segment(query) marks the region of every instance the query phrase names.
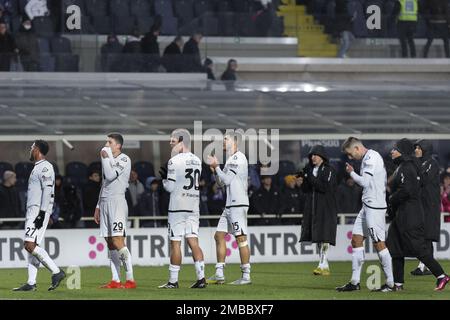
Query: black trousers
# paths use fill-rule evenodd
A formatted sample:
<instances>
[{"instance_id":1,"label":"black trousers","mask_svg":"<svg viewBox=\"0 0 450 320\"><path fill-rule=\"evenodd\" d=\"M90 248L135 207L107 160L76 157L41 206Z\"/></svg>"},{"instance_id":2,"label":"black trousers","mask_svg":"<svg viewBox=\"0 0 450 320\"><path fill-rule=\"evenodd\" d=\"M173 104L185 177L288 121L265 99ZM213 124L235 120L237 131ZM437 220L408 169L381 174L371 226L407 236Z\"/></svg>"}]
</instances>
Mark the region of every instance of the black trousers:
<instances>
[{"instance_id":1,"label":"black trousers","mask_svg":"<svg viewBox=\"0 0 450 320\"><path fill-rule=\"evenodd\" d=\"M432 253L428 253L426 256L417 257L420 261L424 263L425 265L432 273L436 278L441 275L445 273L443 269L439 263L434 258ZM405 257L397 258L393 258L392 257L394 282L397 283L404 283L404 269Z\"/></svg>"},{"instance_id":2,"label":"black trousers","mask_svg":"<svg viewBox=\"0 0 450 320\"><path fill-rule=\"evenodd\" d=\"M399 38L401 46L401 54L404 58L408 57L407 44L409 47L409 54L412 58L416 57L416 52L415 45L413 37L416 30L416 22L410 21L398 21L397 27Z\"/></svg>"},{"instance_id":3,"label":"black trousers","mask_svg":"<svg viewBox=\"0 0 450 320\"><path fill-rule=\"evenodd\" d=\"M434 38L441 38L443 41L444 48L446 57L450 59L449 40L449 32L447 23L432 23L432 21L429 25L429 31L427 37L427 42L424 48L423 55L425 59L428 55L429 50Z\"/></svg>"}]
</instances>

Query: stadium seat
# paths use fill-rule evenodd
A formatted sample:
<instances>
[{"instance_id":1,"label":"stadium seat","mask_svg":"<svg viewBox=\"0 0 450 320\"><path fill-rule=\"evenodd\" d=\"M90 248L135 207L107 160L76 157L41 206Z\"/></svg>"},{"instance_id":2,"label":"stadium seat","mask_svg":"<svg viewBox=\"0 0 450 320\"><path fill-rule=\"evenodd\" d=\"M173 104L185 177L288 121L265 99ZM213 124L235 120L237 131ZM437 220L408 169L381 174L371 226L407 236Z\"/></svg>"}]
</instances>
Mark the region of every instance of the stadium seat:
<instances>
[{"instance_id":1,"label":"stadium seat","mask_svg":"<svg viewBox=\"0 0 450 320\"><path fill-rule=\"evenodd\" d=\"M135 18L132 16L113 16L112 22L113 28L113 32L118 35L127 35L132 34L132 33L135 28Z\"/></svg>"},{"instance_id":2,"label":"stadium seat","mask_svg":"<svg viewBox=\"0 0 450 320\"><path fill-rule=\"evenodd\" d=\"M164 35L176 35L178 32L178 19L174 17L172 17L166 16L165 18L164 16L163 22L161 28L161 34Z\"/></svg>"},{"instance_id":3,"label":"stadium seat","mask_svg":"<svg viewBox=\"0 0 450 320\"><path fill-rule=\"evenodd\" d=\"M219 16L219 34L222 36L236 36L237 34L237 27L235 23L235 15L232 13L219 13L218 18Z\"/></svg>"},{"instance_id":4,"label":"stadium seat","mask_svg":"<svg viewBox=\"0 0 450 320\"><path fill-rule=\"evenodd\" d=\"M152 15L151 8L151 2L148 0L132 0L130 6L131 15L133 15L137 17L149 17Z\"/></svg>"},{"instance_id":5,"label":"stadium seat","mask_svg":"<svg viewBox=\"0 0 450 320\"><path fill-rule=\"evenodd\" d=\"M71 162L66 165L66 169L65 171L66 175L65 177L68 183L71 183L78 187L84 185L87 181L88 168L87 167L84 163L80 162Z\"/></svg>"},{"instance_id":6,"label":"stadium seat","mask_svg":"<svg viewBox=\"0 0 450 320\"><path fill-rule=\"evenodd\" d=\"M112 32L112 27L111 18L107 16L95 16L93 17L92 18L92 24L94 32L98 33L99 34L111 34Z\"/></svg>"},{"instance_id":7,"label":"stadium seat","mask_svg":"<svg viewBox=\"0 0 450 320\"><path fill-rule=\"evenodd\" d=\"M38 38L37 41L38 41L38 45L40 54L49 54L50 52L50 43L49 39L45 38Z\"/></svg>"},{"instance_id":8,"label":"stadium seat","mask_svg":"<svg viewBox=\"0 0 450 320\"><path fill-rule=\"evenodd\" d=\"M239 36L248 37L255 36L256 34L256 26L254 22L252 21L251 16L249 13L236 13L235 16L238 34Z\"/></svg>"},{"instance_id":9,"label":"stadium seat","mask_svg":"<svg viewBox=\"0 0 450 320\"><path fill-rule=\"evenodd\" d=\"M52 72L56 71L56 62L55 57L49 54L43 54L41 53L39 57L39 66L40 64L39 70L42 72Z\"/></svg>"},{"instance_id":10,"label":"stadium seat","mask_svg":"<svg viewBox=\"0 0 450 320\"><path fill-rule=\"evenodd\" d=\"M66 53L60 53L55 55L56 63L56 70L54 71L61 72L78 72L79 70L79 57L80 56Z\"/></svg>"},{"instance_id":11,"label":"stadium seat","mask_svg":"<svg viewBox=\"0 0 450 320\"><path fill-rule=\"evenodd\" d=\"M14 168L18 179L24 179L28 180L29 177L34 167L34 164L30 162L18 162L15 166L15 168Z\"/></svg>"},{"instance_id":12,"label":"stadium seat","mask_svg":"<svg viewBox=\"0 0 450 320\"><path fill-rule=\"evenodd\" d=\"M179 26L184 26L188 24L193 20L194 16L194 8L193 1L191 0L175 0L174 5L175 13L178 19L178 22Z\"/></svg>"},{"instance_id":13,"label":"stadium seat","mask_svg":"<svg viewBox=\"0 0 450 320\"><path fill-rule=\"evenodd\" d=\"M55 33L55 30L53 22L50 17L35 17L32 22L35 32L38 37L53 37Z\"/></svg>"},{"instance_id":14,"label":"stadium seat","mask_svg":"<svg viewBox=\"0 0 450 320\"><path fill-rule=\"evenodd\" d=\"M228 0L225 0L217 2L217 11L221 13L226 12L232 12L232 10L230 2Z\"/></svg>"},{"instance_id":15,"label":"stadium seat","mask_svg":"<svg viewBox=\"0 0 450 320\"><path fill-rule=\"evenodd\" d=\"M196 17L200 17L202 16L208 12L213 11L213 7L211 1L209 0L198 0L194 2L194 16Z\"/></svg>"},{"instance_id":16,"label":"stadium seat","mask_svg":"<svg viewBox=\"0 0 450 320\"><path fill-rule=\"evenodd\" d=\"M155 0L154 4L155 14L162 16L165 19L169 17L173 17L174 16L173 11L172 1L170 0Z\"/></svg>"},{"instance_id":17,"label":"stadium seat","mask_svg":"<svg viewBox=\"0 0 450 320\"><path fill-rule=\"evenodd\" d=\"M217 36L219 33L218 19L216 18L214 14L211 14L207 13L202 16L200 21L201 25L201 29L204 35L207 36Z\"/></svg>"},{"instance_id":18,"label":"stadium seat","mask_svg":"<svg viewBox=\"0 0 450 320\"><path fill-rule=\"evenodd\" d=\"M108 0L88 0L89 4L86 8L86 14L92 17L101 16L108 16L109 12L108 7Z\"/></svg>"},{"instance_id":19,"label":"stadium seat","mask_svg":"<svg viewBox=\"0 0 450 320\"><path fill-rule=\"evenodd\" d=\"M151 176L155 176L155 173L153 164L149 162L144 161L140 161L135 163L132 167L138 174L139 179L144 185L146 180L146 179Z\"/></svg>"},{"instance_id":20,"label":"stadium seat","mask_svg":"<svg viewBox=\"0 0 450 320\"><path fill-rule=\"evenodd\" d=\"M137 16L136 19L136 25L138 30L141 34L145 34L149 32L151 28L155 21L153 17L147 16Z\"/></svg>"},{"instance_id":21,"label":"stadium seat","mask_svg":"<svg viewBox=\"0 0 450 320\"><path fill-rule=\"evenodd\" d=\"M50 42L51 52L55 54L66 53L72 53L71 44L70 40L66 38L62 37L55 37L50 40Z\"/></svg>"},{"instance_id":22,"label":"stadium seat","mask_svg":"<svg viewBox=\"0 0 450 320\"><path fill-rule=\"evenodd\" d=\"M110 8L110 12L111 16L129 17L131 15L130 8L130 0L109 0ZM134 1L136 0L131 0Z\"/></svg>"},{"instance_id":23,"label":"stadium seat","mask_svg":"<svg viewBox=\"0 0 450 320\"><path fill-rule=\"evenodd\" d=\"M234 12L241 13L248 13L250 9L250 5L248 0L232 0L231 2L231 6Z\"/></svg>"}]
</instances>

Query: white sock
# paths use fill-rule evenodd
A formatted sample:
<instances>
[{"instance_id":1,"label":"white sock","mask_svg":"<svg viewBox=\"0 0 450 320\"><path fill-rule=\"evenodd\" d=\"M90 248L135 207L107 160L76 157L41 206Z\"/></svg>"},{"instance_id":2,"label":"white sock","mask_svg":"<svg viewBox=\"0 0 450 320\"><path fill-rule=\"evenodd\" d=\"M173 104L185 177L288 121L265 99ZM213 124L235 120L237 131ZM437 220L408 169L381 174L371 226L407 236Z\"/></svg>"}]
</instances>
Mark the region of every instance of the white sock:
<instances>
[{"instance_id":1,"label":"white sock","mask_svg":"<svg viewBox=\"0 0 450 320\"><path fill-rule=\"evenodd\" d=\"M134 281L133 270L133 268L131 258L131 254L128 249L127 247L124 247L118 251L119 257L122 262L123 265L126 272L126 280Z\"/></svg>"},{"instance_id":2,"label":"white sock","mask_svg":"<svg viewBox=\"0 0 450 320\"><path fill-rule=\"evenodd\" d=\"M120 259L118 251L114 249L115 250L109 250L110 265L112 274L112 281L119 282L120 282Z\"/></svg>"},{"instance_id":3,"label":"white sock","mask_svg":"<svg viewBox=\"0 0 450 320\"><path fill-rule=\"evenodd\" d=\"M242 279L246 280L250 280L250 270L251 268L250 263L246 263L248 264L241 264L242 278Z\"/></svg>"},{"instance_id":4,"label":"white sock","mask_svg":"<svg viewBox=\"0 0 450 320\"><path fill-rule=\"evenodd\" d=\"M170 264L169 267L169 274L170 272L169 281L170 283L174 283L178 282L178 275L180 270L180 266L178 265L174 265Z\"/></svg>"},{"instance_id":5,"label":"white sock","mask_svg":"<svg viewBox=\"0 0 450 320\"><path fill-rule=\"evenodd\" d=\"M378 256L380 260L384 272L386 277L386 284L391 287L392 287L394 283L393 274L392 259L389 250L386 248L379 252L378 251Z\"/></svg>"},{"instance_id":6,"label":"white sock","mask_svg":"<svg viewBox=\"0 0 450 320\"><path fill-rule=\"evenodd\" d=\"M205 276L205 267L204 261L195 261L195 271L196 269L197 280L200 280L204 278Z\"/></svg>"},{"instance_id":7,"label":"white sock","mask_svg":"<svg viewBox=\"0 0 450 320\"><path fill-rule=\"evenodd\" d=\"M418 267L423 273L425 269L425 265L421 262L420 261Z\"/></svg>"},{"instance_id":8,"label":"white sock","mask_svg":"<svg viewBox=\"0 0 450 320\"><path fill-rule=\"evenodd\" d=\"M364 247L359 247L357 248L353 248L352 259L352 274L351 283L355 285L359 283L360 283L361 270L364 262L365 255L365 251Z\"/></svg>"},{"instance_id":9,"label":"white sock","mask_svg":"<svg viewBox=\"0 0 450 320\"><path fill-rule=\"evenodd\" d=\"M52 274L56 274L60 272L60 270L55 263L50 257L46 251L46 250L38 246L37 245L31 255L35 256L50 272L51 270Z\"/></svg>"},{"instance_id":10,"label":"white sock","mask_svg":"<svg viewBox=\"0 0 450 320\"><path fill-rule=\"evenodd\" d=\"M328 243L322 243L320 247L320 257L319 268L324 269L329 269L329 265L328 263L327 256L329 245Z\"/></svg>"},{"instance_id":11,"label":"white sock","mask_svg":"<svg viewBox=\"0 0 450 320\"><path fill-rule=\"evenodd\" d=\"M216 277L219 278L224 278L224 273L225 263L220 262L218 263L217 263L215 267L216 269Z\"/></svg>"},{"instance_id":12,"label":"white sock","mask_svg":"<svg viewBox=\"0 0 450 320\"><path fill-rule=\"evenodd\" d=\"M40 265L40 261L33 255L29 253L28 254L28 279L27 283L30 285L35 285L38 271Z\"/></svg>"},{"instance_id":13,"label":"white sock","mask_svg":"<svg viewBox=\"0 0 450 320\"><path fill-rule=\"evenodd\" d=\"M437 279L440 279L445 277L445 274L443 274L439 276L438 275Z\"/></svg>"},{"instance_id":14,"label":"white sock","mask_svg":"<svg viewBox=\"0 0 450 320\"><path fill-rule=\"evenodd\" d=\"M402 283L395 283L395 286L402 286L404 284Z\"/></svg>"}]
</instances>

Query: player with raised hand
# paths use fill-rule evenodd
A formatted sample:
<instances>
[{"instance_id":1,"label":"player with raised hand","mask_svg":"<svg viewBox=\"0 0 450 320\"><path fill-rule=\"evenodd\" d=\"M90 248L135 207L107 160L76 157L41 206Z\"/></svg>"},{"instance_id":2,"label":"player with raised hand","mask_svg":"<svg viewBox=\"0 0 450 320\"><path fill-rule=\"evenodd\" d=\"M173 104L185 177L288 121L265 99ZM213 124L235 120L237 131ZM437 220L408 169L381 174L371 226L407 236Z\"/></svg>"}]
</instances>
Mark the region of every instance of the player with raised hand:
<instances>
[{"instance_id":1,"label":"player with raised hand","mask_svg":"<svg viewBox=\"0 0 450 320\"><path fill-rule=\"evenodd\" d=\"M225 135L223 142L223 148L228 157L223 170L220 169L217 157L212 155L208 157L210 168L215 172L217 184L226 186L226 207L219 220L215 235L217 262L215 275L208 279L208 283L219 284L225 283L225 278L224 273L226 253L226 244L225 237L228 233L232 233L235 237L238 244L241 262L241 267L242 277L236 281L229 283L235 285L242 285L251 284L250 271L250 251L247 239L247 213L249 205L248 193L248 162L246 156L237 148L242 140L241 134L234 132Z\"/></svg>"},{"instance_id":2,"label":"player with raised hand","mask_svg":"<svg viewBox=\"0 0 450 320\"><path fill-rule=\"evenodd\" d=\"M99 199L94 215L95 222L100 225L100 236L104 237L107 243L109 251L110 264L112 273L112 281L100 288L109 289L132 289L136 288L136 283L134 279L132 261L130 252L125 243L126 229L128 214L128 208L125 196L126 188L127 190L131 169L131 160L126 154L122 153L122 149L124 141L123 136L118 133L111 133L107 135L107 140L105 146L100 152L101 156L103 179ZM126 281L123 286L120 279L121 261L126 273Z\"/></svg>"},{"instance_id":3,"label":"player with raised hand","mask_svg":"<svg viewBox=\"0 0 450 320\"><path fill-rule=\"evenodd\" d=\"M198 240L199 228L200 203L199 180L201 173L201 161L197 156L190 152L190 133L185 129L177 129L172 132L170 140L170 144L172 148L171 158L168 163L167 168L162 167L160 171L164 189L170 193L170 198L168 216L168 229L170 241L170 254L169 277L169 281L158 288L171 289L179 288L178 279L182 261L181 242L184 237L192 252L196 272L197 280L191 287L199 289L206 288L206 282L204 272L204 256Z\"/></svg>"}]
</instances>

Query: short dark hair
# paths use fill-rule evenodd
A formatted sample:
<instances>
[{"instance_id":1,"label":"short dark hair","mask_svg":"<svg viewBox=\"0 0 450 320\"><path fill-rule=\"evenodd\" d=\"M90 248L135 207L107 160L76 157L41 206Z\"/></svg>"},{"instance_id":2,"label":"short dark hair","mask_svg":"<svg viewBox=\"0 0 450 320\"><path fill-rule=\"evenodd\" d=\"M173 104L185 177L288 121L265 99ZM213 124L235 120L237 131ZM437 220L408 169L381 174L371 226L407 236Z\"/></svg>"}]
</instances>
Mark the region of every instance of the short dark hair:
<instances>
[{"instance_id":1,"label":"short dark hair","mask_svg":"<svg viewBox=\"0 0 450 320\"><path fill-rule=\"evenodd\" d=\"M106 136L109 138L111 138L115 140L116 142L117 143L121 145L122 148L123 146L124 140L122 135L119 133L110 133Z\"/></svg>"},{"instance_id":2,"label":"short dark hair","mask_svg":"<svg viewBox=\"0 0 450 320\"><path fill-rule=\"evenodd\" d=\"M352 147L353 145L358 144L362 144L361 140L355 137L351 137L353 136L349 137L344 141L344 142L341 147L341 151L344 152L345 152L345 150Z\"/></svg>"},{"instance_id":3,"label":"short dark hair","mask_svg":"<svg viewBox=\"0 0 450 320\"><path fill-rule=\"evenodd\" d=\"M39 149L40 153L44 155L44 156L47 155L48 151L49 151L49 147L48 142L44 141L46 140L42 140L38 139L40 140L35 140L34 143L35 147L37 147Z\"/></svg>"}]
</instances>

